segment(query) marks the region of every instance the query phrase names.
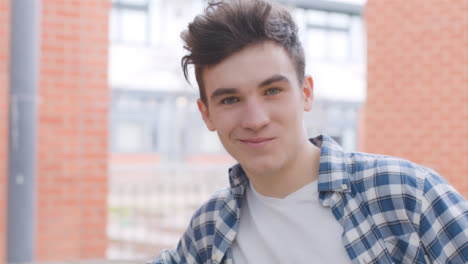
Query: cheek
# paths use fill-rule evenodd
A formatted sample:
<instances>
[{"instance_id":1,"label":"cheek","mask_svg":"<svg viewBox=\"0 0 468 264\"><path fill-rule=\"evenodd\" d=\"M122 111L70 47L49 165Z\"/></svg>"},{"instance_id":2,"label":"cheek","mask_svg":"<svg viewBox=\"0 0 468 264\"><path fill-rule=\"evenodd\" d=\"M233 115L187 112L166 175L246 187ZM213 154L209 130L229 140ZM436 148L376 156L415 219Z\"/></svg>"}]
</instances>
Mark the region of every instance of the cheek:
<instances>
[{"instance_id":1,"label":"cheek","mask_svg":"<svg viewBox=\"0 0 468 264\"><path fill-rule=\"evenodd\" d=\"M281 106L275 105L275 107L270 108L270 112L272 119L277 119L282 120L282 122L290 123L294 123L298 118L302 118L299 112L300 109L296 106L298 105L291 104L288 102L284 102L286 103L279 105Z\"/></svg>"},{"instance_id":2,"label":"cheek","mask_svg":"<svg viewBox=\"0 0 468 264\"><path fill-rule=\"evenodd\" d=\"M223 134L224 133L234 130L236 127L240 126L240 124L242 120L243 114L240 108L236 108L238 109L224 109L220 111L218 111L216 115L214 117L216 121L217 125L217 128L223 130Z\"/></svg>"},{"instance_id":3,"label":"cheek","mask_svg":"<svg viewBox=\"0 0 468 264\"><path fill-rule=\"evenodd\" d=\"M275 110L274 115L274 119L278 121L283 128L290 132L286 132L295 137L296 137L296 133L294 131L300 130L303 125L303 114L302 109L300 109L295 106L290 105L292 106L278 109L281 111Z\"/></svg>"},{"instance_id":4,"label":"cheek","mask_svg":"<svg viewBox=\"0 0 468 264\"><path fill-rule=\"evenodd\" d=\"M215 120L216 124L216 128L219 136L224 138L229 137L229 136L235 128L236 127L236 123L235 119L231 116L227 115L218 115Z\"/></svg>"}]
</instances>

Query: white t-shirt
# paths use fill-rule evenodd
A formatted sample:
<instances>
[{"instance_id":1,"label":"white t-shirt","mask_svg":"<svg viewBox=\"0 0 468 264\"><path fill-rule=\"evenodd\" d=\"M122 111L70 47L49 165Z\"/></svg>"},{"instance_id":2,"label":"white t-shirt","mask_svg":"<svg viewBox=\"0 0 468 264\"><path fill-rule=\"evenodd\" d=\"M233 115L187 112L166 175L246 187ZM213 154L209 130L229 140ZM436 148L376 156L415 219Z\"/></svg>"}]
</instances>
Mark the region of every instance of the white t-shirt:
<instances>
[{"instance_id":1,"label":"white t-shirt","mask_svg":"<svg viewBox=\"0 0 468 264\"><path fill-rule=\"evenodd\" d=\"M251 184L246 189L241 210L240 227L232 246L233 259L235 264L253 263L351 263L342 243L341 236L343 229L330 210L320 205L318 198L318 188L316 180L282 199L263 196L257 192Z\"/></svg>"}]
</instances>

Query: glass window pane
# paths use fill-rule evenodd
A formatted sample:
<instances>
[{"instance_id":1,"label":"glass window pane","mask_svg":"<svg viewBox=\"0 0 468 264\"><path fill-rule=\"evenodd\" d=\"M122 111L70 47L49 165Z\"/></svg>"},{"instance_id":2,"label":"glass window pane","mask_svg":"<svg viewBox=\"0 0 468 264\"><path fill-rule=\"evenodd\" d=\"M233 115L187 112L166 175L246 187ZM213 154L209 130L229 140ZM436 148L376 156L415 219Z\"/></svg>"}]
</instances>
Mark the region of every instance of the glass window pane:
<instances>
[{"instance_id":1,"label":"glass window pane","mask_svg":"<svg viewBox=\"0 0 468 264\"><path fill-rule=\"evenodd\" d=\"M307 42L306 52L307 56L309 56L315 58L325 58L326 54L326 44L327 40L326 31L317 29L309 29L307 33Z\"/></svg>"},{"instance_id":2,"label":"glass window pane","mask_svg":"<svg viewBox=\"0 0 468 264\"><path fill-rule=\"evenodd\" d=\"M110 27L110 31L109 29L110 36L109 36L111 41L118 41L119 39L119 21L118 10L116 9L111 9L111 11L109 19Z\"/></svg>"},{"instance_id":3,"label":"glass window pane","mask_svg":"<svg viewBox=\"0 0 468 264\"><path fill-rule=\"evenodd\" d=\"M126 42L137 43L145 43L147 38L147 14L143 12L134 10L121 10L121 37L122 41Z\"/></svg>"},{"instance_id":4,"label":"glass window pane","mask_svg":"<svg viewBox=\"0 0 468 264\"><path fill-rule=\"evenodd\" d=\"M141 109L142 107L142 102L139 100L135 98L131 97L121 97L123 98L119 98L117 102L117 109L120 111L136 111Z\"/></svg>"},{"instance_id":5,"label":"glass window pane","mask_svg":"<svg viewBox=\"0 0 468 264\"><path fill-rule=\"evenodd\" d=\"M123 4L136 5L146 5L148 1L149 0L119 0L119 2Z\"/></svg>"},{"instance_id":6,"label":"glass window pane","mask_svg":"<svg viewBox=\"0 0 468 264\"><path fill-rule=\"evenodd\" d=\"M124 152L134 152L141 151L143 146L142 137L142 126L135 122L120 122L117 127L117 150Z\"/></svg>"},{"instance_id":7,"label":"glass window pane","mask_svg":"<svg viewBox=\"0 0 468 264\"><path fill-rule=\"evenodd\" d=\"M151 44L155 45L159 44L161 40L161 36L163 31L164 21L163 17L164 13L164 8L163 4L161 0L154 0L156 1L152 1L149 9L150 29L150 40Z\"/></svg>"},{"instance_id":8,"label":"glass window pane","mask_svg":"<svg viewBox=\"0 0 468 264\"><path fill-rule=\"evenodd\" d=\"M306 20L309 24L320 25L325 25L327 21L327 16L329 15L325 12L316 10L311 10L307 11L307 20Z\"/></svg>"},{"instance_id":9,"label":"glass window pane","mask_svg":"<svg viewBox=\"0 0 468 264\"><path fill-rule=\"evenodd\" d=\"M338 60L346 60L348 57L348 49L349 41L348 34L343 32L331 32L329 33L330 43L330 58Z\"/></svg>"},{"instance_id":10,"label":"glass window pane","mask_svg":"<svg viewBox=\"0 0 468 264\"><path fill-rule=\"evenodd\" d=\"M208 153L216 153L221 151L222 150L222 146L218 138L216 133L211 132L207 129L203 129L202 135L200 143L201 142L203 144L200 144L201 150L201 152Z\"/></svg>"},{"instance_id":11,"label":"glass window pane","mask_svg":"<svg viewBox=\"0 0 468 264\"><path fill-rule=\"evenodd\" d=\"M349 16L344 14L332 13L331 12L328 19L328 23L331 27L332 26L343 28L347 28L349 26L350 20Z\"/></svg>"}]
</instances>

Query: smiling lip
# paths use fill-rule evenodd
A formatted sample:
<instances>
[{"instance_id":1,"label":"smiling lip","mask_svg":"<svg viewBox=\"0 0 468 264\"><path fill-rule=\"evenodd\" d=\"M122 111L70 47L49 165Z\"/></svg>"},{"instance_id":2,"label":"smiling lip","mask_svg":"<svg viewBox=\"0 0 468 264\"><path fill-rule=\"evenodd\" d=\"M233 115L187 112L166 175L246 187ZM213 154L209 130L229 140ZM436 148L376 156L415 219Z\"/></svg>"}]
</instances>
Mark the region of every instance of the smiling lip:
<instances>
[{"instance_id":1,"label":"smiling lip","mask_svg":"<svg viewBox=\"0 0 468 264\"><path fill-rule=\"evenodd\" d=\"M250 147L262 147L266 145L274 139L275 138L253 138L251 139L241 139L240 141L244 144Z\"/></svg>"}]
</instances>

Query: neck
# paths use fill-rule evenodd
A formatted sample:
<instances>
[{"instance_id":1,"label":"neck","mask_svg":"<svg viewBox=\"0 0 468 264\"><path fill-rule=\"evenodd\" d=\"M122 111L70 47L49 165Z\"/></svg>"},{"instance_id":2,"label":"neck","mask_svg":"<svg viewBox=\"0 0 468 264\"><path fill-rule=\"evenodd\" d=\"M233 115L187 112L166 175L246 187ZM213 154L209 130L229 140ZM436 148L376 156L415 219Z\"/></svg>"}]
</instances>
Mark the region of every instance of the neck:
<instances>
[{"instance_id":1,"label":"neck","mask_svg":"<svg viewBox=\"0 0 468 264\"><path fill-rule=\"evenodd\" d=\"M278 198L283 198L296 191L311 182L317 179L318 177L320 158L320 149L313 144L306 138L306 142L301 145L295 156L290 159L285 165L273 173L269 173L264 175L250 175L246 172L249 177L249 179L259 194L266 196Z\"/></svg>"}]
</instances>

